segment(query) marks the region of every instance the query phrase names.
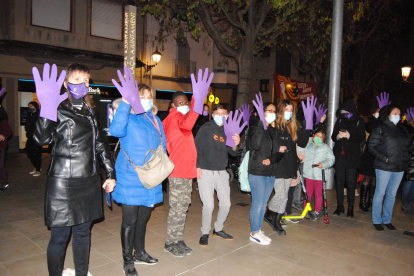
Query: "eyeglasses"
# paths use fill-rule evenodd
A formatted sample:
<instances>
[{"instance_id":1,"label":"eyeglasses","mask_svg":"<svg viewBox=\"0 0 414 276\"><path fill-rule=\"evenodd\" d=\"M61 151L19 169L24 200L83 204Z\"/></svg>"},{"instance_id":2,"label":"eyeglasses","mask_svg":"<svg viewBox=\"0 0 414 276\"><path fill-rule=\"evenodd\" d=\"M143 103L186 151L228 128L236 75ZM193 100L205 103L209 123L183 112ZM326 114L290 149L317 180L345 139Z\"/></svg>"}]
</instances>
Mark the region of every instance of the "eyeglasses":
<instances>
[{"instance_id":1,"label":"eyeglasses","mask_svg":"<svg viewBox=\"0 0 414 276\"><path fill-rule=\"evenodd\" d=\"M265 110L265 112L270 113L276 113L276 111L274 110Z\"/></svg>"}]
</instances>

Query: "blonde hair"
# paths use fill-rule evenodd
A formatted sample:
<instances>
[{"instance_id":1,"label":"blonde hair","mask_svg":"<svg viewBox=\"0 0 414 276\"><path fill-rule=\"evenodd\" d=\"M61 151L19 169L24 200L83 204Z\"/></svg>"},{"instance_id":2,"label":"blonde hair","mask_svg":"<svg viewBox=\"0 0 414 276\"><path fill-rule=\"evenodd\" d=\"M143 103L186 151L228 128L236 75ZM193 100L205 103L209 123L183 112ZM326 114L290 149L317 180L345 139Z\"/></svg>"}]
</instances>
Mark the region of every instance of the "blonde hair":
<instances>
[{"instance_id":1,"label":"blonde hair","mask_svg":"<svg viewBox=\"0 0 414 276\"><path fill-rule=\"evenodd\" d=\"M292 138L292 140L296 142L298 137L297 136L297 131L299 127L299 124L296 119L296 114L295 107L292 101L290 100L285 99L281 101L280 101L278 105L277 106L277 114L276 125L278 129L284 129L286 128ZM293 115L291 119L288 121L284 118L285 107L289 105L292 105L293 110L292 111Z\"/></svg>"}]
</instances>

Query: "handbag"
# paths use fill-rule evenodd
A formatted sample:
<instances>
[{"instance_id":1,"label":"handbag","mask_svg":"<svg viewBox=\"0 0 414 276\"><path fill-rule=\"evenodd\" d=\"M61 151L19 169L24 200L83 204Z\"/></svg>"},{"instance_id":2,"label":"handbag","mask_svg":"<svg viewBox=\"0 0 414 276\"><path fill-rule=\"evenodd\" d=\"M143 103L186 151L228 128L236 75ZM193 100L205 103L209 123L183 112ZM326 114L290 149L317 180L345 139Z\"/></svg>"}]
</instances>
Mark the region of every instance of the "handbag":
<instances>
[{"instance_id":1,"label":"handbag","mask_svg":"<svg viewBox=\"0 0 414 276\"><path fill-rule=\"evenodd\" d=\"M145 188L150 189L155 187L162 183L162 181L168 177L173 171L175 166L166 153L162 145L162 136L157 121L153 115L155 123L145 114L151 122L157 129L160 135L160 144L155 151L154 149L149 149L146 153L144 157L144 166L137 166L133 164L133 163L122 147L121 148L123 152L129 161L136 172L141 182ZM154 153L148 161L146 160L150 152Z\"/></svg>"},{"instance_id":2,"label":"handbag","mask_svg":"<svg viewBox=\"0 0 414 276\"><path fill-rule=\"evenodd\" d=\"M248 167L250 151L247 151L243 158L243 159L239 168L239 174L240 190L244 192L251 192L251 189L249 184L248 175Z\"/></svg>"}]
</instances>

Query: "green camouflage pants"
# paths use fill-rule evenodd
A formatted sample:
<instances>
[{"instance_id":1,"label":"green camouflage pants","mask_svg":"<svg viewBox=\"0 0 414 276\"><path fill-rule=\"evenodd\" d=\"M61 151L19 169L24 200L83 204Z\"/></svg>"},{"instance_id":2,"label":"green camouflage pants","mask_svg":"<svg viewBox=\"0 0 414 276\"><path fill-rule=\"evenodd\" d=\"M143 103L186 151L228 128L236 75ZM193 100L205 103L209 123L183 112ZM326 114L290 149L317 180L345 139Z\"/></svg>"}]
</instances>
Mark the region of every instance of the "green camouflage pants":
<instances>
[{"instance_id":1,"label":"green camouflage pants","mask_svg":"<svg viewBox=\"0 0 414 276\"><path fill-rule=\"evenodd\" d=\"M167 227L166 244L176 243L177 242L183 240L183 237L185 222L189 205L191 203L192 179L174 178L169 178L169 204L170 208L167 223Z\"/></svg>"}]
</instances>

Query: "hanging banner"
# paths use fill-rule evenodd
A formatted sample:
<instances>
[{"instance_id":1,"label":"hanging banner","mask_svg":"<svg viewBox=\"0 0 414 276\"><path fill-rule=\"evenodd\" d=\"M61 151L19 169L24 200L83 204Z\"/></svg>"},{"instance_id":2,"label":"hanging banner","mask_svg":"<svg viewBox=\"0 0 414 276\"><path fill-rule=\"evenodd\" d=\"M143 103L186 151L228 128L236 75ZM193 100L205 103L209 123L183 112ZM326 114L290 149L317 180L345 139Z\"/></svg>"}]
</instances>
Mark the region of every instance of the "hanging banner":
<instances>
[{"instance_id":1,"label":"hanging banner","mask_svg":"<svg viewBox=\"0 0 414 276\"><path fill-rule=\"evenodd\" d=\"M295 102L300 102L308 97L317 96L317 83L312 83L300 82L278 74L273 74L274 78L274 85L276 93L277 100L289 99Z\"/></svg>"}]
</instances>

